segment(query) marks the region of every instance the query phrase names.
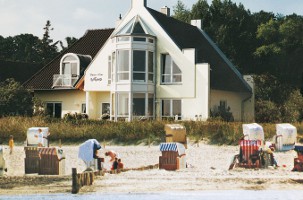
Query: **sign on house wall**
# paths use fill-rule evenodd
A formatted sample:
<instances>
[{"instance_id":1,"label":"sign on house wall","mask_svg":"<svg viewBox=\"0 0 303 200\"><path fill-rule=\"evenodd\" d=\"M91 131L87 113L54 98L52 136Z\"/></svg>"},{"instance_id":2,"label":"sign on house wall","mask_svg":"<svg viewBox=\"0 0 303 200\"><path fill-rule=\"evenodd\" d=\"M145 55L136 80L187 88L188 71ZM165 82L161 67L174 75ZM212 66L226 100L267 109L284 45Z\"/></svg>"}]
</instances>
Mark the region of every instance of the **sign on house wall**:
<instances>
[{"instance_id":1,"label":"sign on house wall","mask_svg":"<svg viewBox=\"0 0 303 200\"><path fill-rule=\"evenodd\" d=\"M90 73L89 76L91 82L94 83L99 83L103 81L103 74L101 73Z\"/></svg>"}]
</instances>

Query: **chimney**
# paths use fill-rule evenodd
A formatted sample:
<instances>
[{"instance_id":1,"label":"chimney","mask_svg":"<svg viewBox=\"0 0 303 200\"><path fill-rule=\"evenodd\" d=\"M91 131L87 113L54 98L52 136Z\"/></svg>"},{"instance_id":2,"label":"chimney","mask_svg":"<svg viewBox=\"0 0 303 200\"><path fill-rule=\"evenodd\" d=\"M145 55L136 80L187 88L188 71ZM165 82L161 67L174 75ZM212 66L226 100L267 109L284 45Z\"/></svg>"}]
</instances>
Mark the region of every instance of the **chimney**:
<instances>
[{"instance_id":1,"label":"chimney","mask_svg":"<svg viewBox=\"0 0 303 200\"><path fill-rule=\"evenodd\" d=\"M116 22L116 27L115 25L116 29L120 24L122 21L122 15L120 14L117 21Z\"/></svg>"},{"instance_id":2,"label":"chimney","mask_svg":"<svg viewBox=\"0 0 303 200\"><path fill-rule=\"evenodd\" d=\"M166 16L170 17L170 8L169 8L166 6L165 6L161 8L161 13L165 14Z\"/></svg>"},{"instance_id":3,"label":"chimney","mask_svg":"<svg viewBox=\"0 0 303 200\"><path fill-rule=\"evenodd\" d=\"M147 5L147 0L132 0L131 3L132 1L131 5L132 3L131 7L133 8L146 7Z\"/></svg>"},{"instance_id":4,"label":"chimney","mask_svg":"<svg viewBox=\"0 0 303 200\"><path fill-rule=\"evenodd\" d=\"M200 19L196 20L191 20L191 25L195 26L201 30L202 30L202 20Z\"/></svg>"}]
</instances>

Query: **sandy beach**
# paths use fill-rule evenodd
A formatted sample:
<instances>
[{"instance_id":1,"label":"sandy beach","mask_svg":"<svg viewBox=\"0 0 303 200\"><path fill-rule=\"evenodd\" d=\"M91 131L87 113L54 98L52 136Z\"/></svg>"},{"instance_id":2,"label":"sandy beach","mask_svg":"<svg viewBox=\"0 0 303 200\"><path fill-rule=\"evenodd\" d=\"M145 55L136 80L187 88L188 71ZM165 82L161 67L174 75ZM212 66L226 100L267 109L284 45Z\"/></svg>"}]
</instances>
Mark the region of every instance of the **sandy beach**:
<instances>
[{"instance_id":1,"label":"sandy beach","mask_svg":"<svg viewBox=\"0 0 303 200\"><path fill-rule=\"evenodd\" d=\"M210 145L203 142L198 143L190 143L186 152L186 160L190 167L188 168L176 171L169 171L156 169L141 171L132 170L118 174L111 174L107 173L103 176L96 176L93 186L87 186L82 188L80 193L90 192L105 193L143 193L185 191L222 190L303 190L303 173L291 171L293 167L293 160L296 155L296 151L280 152L276 152L275 154L280 167L276 169L272 168L264 169L249 169L237 168L233 170L228 170L231 159L233 155L237 154L239 150L239 146L224 146ZM82 160L78 160L78 153L79 145L74 145L62 146L66 157L65 176L44 176L35 174L25 175L24 168L24 159L25 157L24 146L16 146L12 155L9 155L9 147L4 145L4 157L6 161L8 172L2 177L0 177L0 195L27 194L62 193L71 193L72 180L71 176L72 168L77 168L78 172L85 170L85 166ZM159 149L159 145L147 146L143 145L131 146L113 146L107 145L99 152L104 155L106 150L113 150L119 153L126 168L137 168L143 166L158 164L161 153ZM105 167L109 168L109 158L105 158Z\"/></svg>"}]
</instances>

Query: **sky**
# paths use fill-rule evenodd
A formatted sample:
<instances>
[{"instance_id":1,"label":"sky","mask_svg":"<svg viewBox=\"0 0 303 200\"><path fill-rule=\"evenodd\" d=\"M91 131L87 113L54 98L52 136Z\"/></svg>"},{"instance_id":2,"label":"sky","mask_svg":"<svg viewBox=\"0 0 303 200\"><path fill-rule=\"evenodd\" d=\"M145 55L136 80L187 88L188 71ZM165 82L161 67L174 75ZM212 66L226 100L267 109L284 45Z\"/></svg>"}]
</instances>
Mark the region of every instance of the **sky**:
<instances>
[{"instance_id":1,"label":"sky","mask_svg":"<svg viewBox=\"0 0 303 200\"><path fill-rule=\"evenodd\" d=\"M54 28L49 37L55 41L59 40L64 41L66 37L74 37L79 38L83 36L87 30L109 28L114 28L116 21L120 15L125 16L131 5L131 0L0 0L0 35L5 37L28 33L42 38L46 21L50 20L52 28ZM246 9L249 9L252 13L262 11L260 10L287 15L294 13L299 15L303 15L303 0L231 0L237 4L242 3ZM172 11L178 0L147 0L147 6L155 10L160 10L161 7L166 6L170 7ZM194 4L199 0L182 0L187 9L191 9L193 4ZM210 5L212 0L207 0Z\"/></svg>"}]
</instances>

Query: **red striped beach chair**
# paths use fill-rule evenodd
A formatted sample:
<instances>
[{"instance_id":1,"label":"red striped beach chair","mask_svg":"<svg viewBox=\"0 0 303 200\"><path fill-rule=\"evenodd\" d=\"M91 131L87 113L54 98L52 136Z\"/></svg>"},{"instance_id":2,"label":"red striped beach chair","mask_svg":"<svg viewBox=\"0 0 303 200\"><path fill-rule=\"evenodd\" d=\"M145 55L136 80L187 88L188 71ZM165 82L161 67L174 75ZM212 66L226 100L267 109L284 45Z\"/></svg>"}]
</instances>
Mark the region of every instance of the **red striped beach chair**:
<instances>
[{"instance_id":1,"label":"red striped beach chair","mask_svg":"<svg viewBox=\"0 0 303 200\"><path fill-rule=\"evenodd\" d=\"M240 145L239 164L240 167L251 168L258 168L260 167L260 163L259 150L262 144L262 141L260 140L240 140L239 145Z\"/></svg>"}]
</instances>

